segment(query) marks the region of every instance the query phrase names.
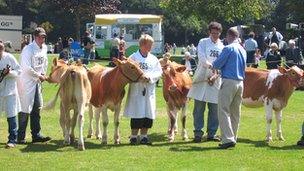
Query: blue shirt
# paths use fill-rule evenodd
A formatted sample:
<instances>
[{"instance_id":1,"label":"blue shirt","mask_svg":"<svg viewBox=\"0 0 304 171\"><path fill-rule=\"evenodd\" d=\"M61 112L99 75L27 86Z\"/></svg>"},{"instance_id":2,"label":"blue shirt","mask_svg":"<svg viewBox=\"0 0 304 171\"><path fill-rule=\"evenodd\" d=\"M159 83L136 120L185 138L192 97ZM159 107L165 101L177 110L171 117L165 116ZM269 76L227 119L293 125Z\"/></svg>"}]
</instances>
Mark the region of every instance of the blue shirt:
<instances>
[{"instance_id":1,"label":"blue shirt","mask_svg":"<svg viewBox=\"0 0 304 171\"><path fill-rule=\"evenodd\" d=\"M225 46L220 55L213 63L213 68L221 70L221 77L223 78L237 80L243 80L245 76L246 58L246 52L244 48L237 42L239 41L234 41L234 42L226 46Z\"/></svg>"}]
</instances>

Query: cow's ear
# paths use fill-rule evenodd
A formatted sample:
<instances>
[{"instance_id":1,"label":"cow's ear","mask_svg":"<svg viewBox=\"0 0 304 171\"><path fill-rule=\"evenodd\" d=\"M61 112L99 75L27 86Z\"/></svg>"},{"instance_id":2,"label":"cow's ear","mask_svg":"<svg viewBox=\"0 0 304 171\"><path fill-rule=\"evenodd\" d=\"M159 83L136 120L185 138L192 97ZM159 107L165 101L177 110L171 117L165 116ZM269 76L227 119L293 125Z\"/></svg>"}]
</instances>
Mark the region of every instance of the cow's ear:
<instances>
[{"instance_id":1,"label":"cow's ear","mask_svg":"<svg viewBox=\"0 0 304 171\"><path fill-rule=\"evenodd\" d=\"M57 66L57 62L58 60L59 59L55 58L53 60L53 66Z\"/></svg>"},{"instance_id":2,"label":"cow's ear","mask_svg":"<svg viewBox=\"0 0 304 171\"><path fill-rule=\"evenodd\" d=\"M114 57L113 59L113 63L118 66L123 62L119 59Z\"/></svg>"},{"instance_id":3,"label":"cow's ear","mask_svg":"<svg viewBox=\"0 0 304 171\"><path fill-rule=\"evenodd\" d=\"M287 71L284 67L280 66L279 65L278 69L280 73L285 74Z\"/></svg>"},{"instance_id":4,"label":"cow's ear","mask_svg":"<svg viewBox=\"0 0 304 171\"><path fill-rule=\"evenodd\" d=\"M180 66L176 68L176 71L179 72L183 72L187 69L186 68L185 66Z\"/></svg>"}]
</instances>

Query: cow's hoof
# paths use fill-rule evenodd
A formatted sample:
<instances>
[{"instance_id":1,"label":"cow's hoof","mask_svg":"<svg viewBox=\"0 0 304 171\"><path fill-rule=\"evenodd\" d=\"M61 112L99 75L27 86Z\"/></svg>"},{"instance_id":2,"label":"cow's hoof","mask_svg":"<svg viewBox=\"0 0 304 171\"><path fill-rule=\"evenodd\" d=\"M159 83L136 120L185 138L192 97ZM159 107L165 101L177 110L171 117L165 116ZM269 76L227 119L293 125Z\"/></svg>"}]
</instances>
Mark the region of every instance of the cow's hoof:
<instances>
[{"instance_id":1,"label":"cow's hoof","mask_svg":"<svg viewBox=\"0 0 304 171\"><path fill-rule=\"evenodd\" d=\"M115 145L119 145L120 144L120 140L116 140L114 143Z\"/></svg>"},{"instance_id":2,"label":"cow's hoof","mask_svg":"<svg viewBox=\"0 0 304 171\"><path fill-rule=\"evenodd\" d=\"M272 142L272 138L266 138L265 142L266 140L266 143L271 143Z\"/></svg>"},{"instance_id":3,"label":"cow's hoof","mask_svg":"<svg viewBox=\"0 0 304 171\"><path fill-rule=\"evenodd\" d=\"M78 148L80 151L84 151L85 149L85 148L84 144L80 144L79 143Z\"/></svg>"},{"instance_id":4,"label":"cow's hoof","mask_svg":"<svg viewBox=\"0 0 304 171\"><path fill-rule=\"evenodd\" d=\"M97 141L98 140L101 140L103 138L100 136L96 136Z\"/></svg>"},{"instance_id":5,"label":"cow's hoof","mask_svg":"<svg viewBox=\"0 0 304 171\"><path fill-rule=\"evenodd\" d=\"M70 142L68 141L63 141L63 146L69 146L70 144Z\"/></svg>"},{"instance_id":6,"label":"cow's hoof","mask_svg":"<svg viewBox=\"0 0 304 171\"><path fill-rule=\"evenodd\" d=\"M189 140L188 136L184 136L182 139L185 141L188 141Z\"/></svg>"},{"instance_id":7,"label":"cow's hoof","mask_svg":"<svg viewBox=\"0 0 304 171\"><path fill-rule=\"evenodd\" d=\"M71 135L70 138L70 142L73 143L75 142L75 136Z\"/></svg>"},{"instance_id":8,"label":"cow's hoof","mask_svg":"<svg viewBox=\"0 0 304 171\"><path fill-rule=\"evenodd\" d=\"M278 139L281 141L285 141L284 137L279 137Z\"/></svg>"},{"instance_id":9,"label":"cow's hoof","mask_svg":"<svg viewBox=\"0 0 304 171\"><path fill-rule=\"evenodd\" d=\"M90 138L94 135L87 135L87 138Z\"/></svg>"},{"instance_id":10,"label":"cow's hoof","mask_svg":"<svg viewBox=\"0 0 304 171\"><path fill-rule=\"evenodd\" d=\"M177 135L178 133L177 129L176 131L175 129L174 134Z\"/></svg>"},{"instance_id":11,"label":"cow's hoof","mask_svg":"<svg viewBox=\"0 0 304 171\"><path fill-rule=\"evenodd\" d=\"M102 146L103 145L107 145L107 141L101 141Z\"/></svg>"}]
</instances>

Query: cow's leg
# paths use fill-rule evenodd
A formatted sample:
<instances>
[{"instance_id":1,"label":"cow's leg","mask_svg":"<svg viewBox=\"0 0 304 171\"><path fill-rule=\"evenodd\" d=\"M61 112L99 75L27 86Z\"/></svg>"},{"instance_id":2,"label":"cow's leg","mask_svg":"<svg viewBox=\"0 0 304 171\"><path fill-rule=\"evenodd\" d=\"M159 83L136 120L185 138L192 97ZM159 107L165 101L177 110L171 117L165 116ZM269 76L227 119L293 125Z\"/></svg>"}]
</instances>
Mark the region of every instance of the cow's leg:
<instances>
[{"instance_id":1,"label":"cow's leg","mask_svg":"<svg viewBox=\"0 0 304 171\"><path fill-rule=\"evenodd\" d=\"M99 107L100 108L95 108L95 115L96 129L95 135L97 139L101 139L101 135L100 124L100 118L101 108Z\"/></svg>"},{"instance_id":2,"label":"cow's leg","mask_svg":"<svg viewBox=\"0 0 304 171\"><path fill-rule=\"evenodd\" d=\"M89 104L89 113L88 111L89 115L89 128L87 138L91 138L93 135L93 122L92 124L93 118L93 108L92 104Z\"/></svg>"},{"instance_id":3,"label":"cow's leg","mask_svg":"<svg viewBox=\"0 0 304 171\"><path fill-rule=\"evenodd\" d=\"M188 137L186 129L186 115L187 105L186 103L184 107L182 107L181 114L182 129L182 136L183 140L188 140Z\"/></svg>"},{"instance_id":4,"label":"cow's leg","mask_svg":"<svg viewBox=\"0 0 304 171\"><path fill-rule=\"evenodd\" d=\"M84 142L83 133L84 116L84 112L85 106L84 102L78 102L78 116L79 132L78 147L79 150L85 150Z\"/></svg>"},{"instance_id":5,"label":"cow's leg","mask_svg":"<svg viewBox=\"0 0 304 171\"><path fill-rule=\"evenodd\" d=\"M119 117L121 106L121 104L117 104L119 105L115 106L114 115L114 123L115 127L114 134L114 143L116 144L120 144L120 140L119 127Z\"/></svg>"},{"instance_id":6,"label":"cow's leg","mask_svg":"<svg viewBox=\"0 0 304 171\"><path fill-rule=\"evenodd\" d=\"M268 105L267 106L267 102L265 102L264 107L265 105L266 121L266 142L271 142L272 140L271 126L272 120L272 104L270 101Z\"/></svg>"},{"instance_id":7,"label":"cow's leg","mask_svg":"<svg viewBox=\"0 0 304 171\"><path fill-rule=\"evenodd\" d=\"M277 136L279 140L284 141L285 141L285 140L282 134L282 129L281 125L282 117L282 110L278 111L275 112L276 116L277 131Z\"/></svg>"},{"instance_id":8,"label":"cow's leg","mask_svg":"<svg viewBox=\"0 0 304 171\"><path fill-rule=\"evenodd\" d=\"M103 106L101 110L102 112L102 119L103 129L102 140L102 144L107 144L107 128L109 120L108 121L107 107Z\"/></svg>"},{"instance_id":9,"label":"cow's leg","mask_svg":"<svg viewBox=\"0 0 304 171\"><path fill-rule=\"evenodd\" d=\"M174 134L175 128L174 130L176 121L177 110L175 109L170 110L168 107L169 126L170 125L168 132L168 136L169 142L173 142L174 140L175 132Z\"/></svg>"},{"instance_id":10,"label":"cow's leg","mask_svg":"<svg viewBox=\"0 0 304 171\"><path fill-rule=\"evenodd\" d=\"M75 141L75 129L77 121L78 114L78 110L76 109L74 109L74 113L72 117L71 127L70 138L71 143L74 143Z\"/></svg>"},{"instance_id":11,"label":"cow's leg","mask_svg":"<svg viewBox=\"0 0 304 171\"><path fill-rule=\"evenodd\" d=\"M65 104L60 103L60 123L63 133L64 138L63 145L69 145L70 143L69 130L70 126L70 122L69 117L70 117L69 112L64 105Z\"/></svg>"}]
</instances>

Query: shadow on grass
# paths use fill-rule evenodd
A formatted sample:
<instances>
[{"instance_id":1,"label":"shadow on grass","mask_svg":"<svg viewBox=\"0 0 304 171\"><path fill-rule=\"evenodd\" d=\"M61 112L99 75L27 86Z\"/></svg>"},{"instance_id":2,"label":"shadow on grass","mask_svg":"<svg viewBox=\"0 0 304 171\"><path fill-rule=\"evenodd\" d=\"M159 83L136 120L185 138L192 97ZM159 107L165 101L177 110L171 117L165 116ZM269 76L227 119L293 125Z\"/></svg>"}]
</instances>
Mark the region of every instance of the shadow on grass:
<instances>
[{"instance_id":1,"label":"shadow on grass","mask_svg":"<svg viewBox=\"0 0 304 171\"><path fill-rule=\"evenodd\" d=\"M62 152L57 150L64 147L66 147L62 145L62 141L60 140L52 140L46 143L28 143L21 146L25 146L24 148L20 149L21 152L25 153L29 153L46 152L53 151ZM20 146L22 145L17 145Z\"/></svg>"},{"instance_id":2,"label":"shadow on grass","mask_svg":"<svg viewBox=\"0 0 304 171\"><path fill-rule=\"evenodd\" d=\"M238 138L237 141L239 143L251 144L255 146L256 147L269 147L269 144L264 140L259 140L257 141L244 138Z\"/></svg>"}]
</instances>

